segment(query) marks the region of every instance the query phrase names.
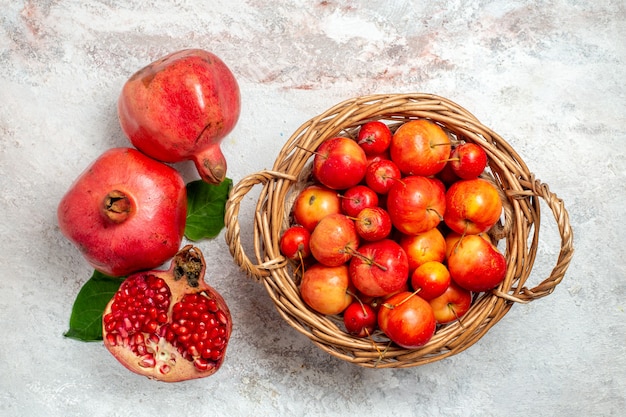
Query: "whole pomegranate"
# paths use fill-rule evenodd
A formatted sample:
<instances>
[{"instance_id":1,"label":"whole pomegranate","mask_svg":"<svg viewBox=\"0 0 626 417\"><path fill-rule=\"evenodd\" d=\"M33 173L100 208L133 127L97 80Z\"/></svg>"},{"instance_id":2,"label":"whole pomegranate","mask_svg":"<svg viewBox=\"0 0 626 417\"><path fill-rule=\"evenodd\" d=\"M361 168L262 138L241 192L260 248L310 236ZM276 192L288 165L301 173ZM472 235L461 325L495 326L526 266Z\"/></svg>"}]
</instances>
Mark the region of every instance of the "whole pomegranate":
<instances>
[{"instance_id":1,"label":"whole pomegranate","mask_svg":"<svg viewBox=\"0 0 626 417\"><path fill-rule=\"evenodd\" d=\"M128 277L108 304L103 315L103 339L106 347L120 363L135 373L166 382L173 382L204 377L214 374L224 361L226 348L232 331L232 323L229 310L223 298L204 281L205 263L201 250L188 244L175 255L169 269L139 272Z\"/></svg>"},{"instance_id":2,"label":"whole pomegranate","mask_svg":"<svg viewBox=\"0 0 626 417\"><path fill-rule=\"evenodd\" d=\"M193 161L202 179L210 183L221 183L226 175L226 161L220 147L222 140L235 126L240 114L240 94L238 84L233 74L220 58L210 52L199 49L186 49L168 55L139 70L126 81L118 100L118 114L122 129L135 147L153 158L165 162Z\"/></svg>"},{"instance_id":3,"label":"whole pomegranate","mask_svg":"<svg viewBox=\"0 0 626 417\"><path fill-rule=\"evenodd\" d=\"M185 227L187 208L186 188L183 179L176 170L131 148L114 148L105 152L78 177L61 200L57 211L58 223L63 234L78 247L86 259L95 269L112 276L124 276L140 270L156 268L175 255L180 247Z\"/></svg>"}]
</instances>

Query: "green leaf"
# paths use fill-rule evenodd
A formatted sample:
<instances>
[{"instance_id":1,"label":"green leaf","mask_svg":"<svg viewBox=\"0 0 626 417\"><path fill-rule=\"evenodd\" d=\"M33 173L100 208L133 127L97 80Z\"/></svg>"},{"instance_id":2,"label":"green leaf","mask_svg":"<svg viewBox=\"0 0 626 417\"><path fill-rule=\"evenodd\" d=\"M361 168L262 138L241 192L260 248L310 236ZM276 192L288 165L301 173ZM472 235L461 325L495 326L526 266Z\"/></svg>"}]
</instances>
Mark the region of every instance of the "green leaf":
<instances>
[{"instance_id":1,"label":"green leaf","mask_svg":"<svg viewBox=\"0 0 626 417\"><path fill-rule=\"evenodd\" d=\"M187 217L185 231L185 235L189 240L196 241L206 238L213 238L217 236L224 227L225 205L230 191L232 187L232 180L227 178L218 185L212 185L202 180L193 181L187 184Z\"/></svg>"},{"instance_id":2,"label":"green leaf","mask_svg":"<svg viewBox=\"0 0 626 417\"><path fill-rule=\"evenodd\" d=\"M93 275L83 286L79 292L73 306L70 321L70 328L63 336L83 341L95 341L102 340L102 316L107 303L108 303L119 288L125 277L119 278L111 277L94 270Z\"/></svg>"}]
</instances>

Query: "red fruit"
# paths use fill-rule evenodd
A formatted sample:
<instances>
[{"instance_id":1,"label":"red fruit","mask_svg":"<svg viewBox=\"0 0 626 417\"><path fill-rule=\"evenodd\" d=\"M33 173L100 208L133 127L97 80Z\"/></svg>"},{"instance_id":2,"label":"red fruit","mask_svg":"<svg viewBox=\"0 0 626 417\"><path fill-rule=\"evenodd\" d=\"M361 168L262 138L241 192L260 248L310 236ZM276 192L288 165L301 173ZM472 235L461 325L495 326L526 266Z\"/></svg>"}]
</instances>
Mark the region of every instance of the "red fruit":
<instances>
[{"instance_id":1,"label":"red fruit","mask_svg":"<svg viewBox=\"0 0 626 417\"><path fill-rule=\"evenodd\" d=\"M360 301L354 301L343 311L343 317L344 325L348 333L357 337L365 337L371 335L377 326L377 313L371 305L359 302Z\"/></svg>"},{"instance_id":2,"label":"red fruit","mask_svg":"<svg viewBox=\"0 0 626 417\"><path fill-rule=\"evenodd\" d=\"M350 279L359 292L370 297L386 296L398 291L406 286L409 277L408 260L406 253L396 242L390 239L385 239L366 243L358 248L358 252L353 255L349 264Z\"/></svg>"},{"instance_id":3,"label":"red fruit","mask_svg":"<svg viewBox=\"0 0 626 417\"><path fill-rule=\"evenodd\" d=\"M381 159L370 163L367 167L365 177L366 185L379 194L387 194L396 181L400 179L402 175L399 169L395 163L388 159Z\"/></svg>"},{"instance_id":4,"label":"red fruit","mask_svg":"<svg viewBox=\"0 0 626 417\"><path fill-rule=\"evenodd\" d=\"M331 315L339 314L345 310L353 300L354 289L349 278L348 267L344 264L336 266L327 266L320 263L315 263L306 269L303 274L300 286L300 293L303 300L306 304L314 310L322 314Z\"/></svg>"},{"instance_id":5,"label":"red fruit","mask_svg":"<svg viewBox=\"0 0 626 417\"><path fill-rule=\"evenodd\" d=\"M360 241L354 221L342 214L329 214L320 221L311 234L310 243L310 249L313 256L318 262L327 266L338 266L348 261L359 246Z\"/></svg>"},{"instance_id":6,"label":"red fruit","mask_svg":"<svg viewBox=\"0 0 626 417\"><path fill-rule=\"evenodd\" d=\"M450 140L447 134L438 124L426 119L419 119L406 122L397 129L392 138L390 146L390 157L396 164L402 173L406 175L413 175L430 176L436 174L443 169L450 154L451 148Z\"/></svg>"},{"instance_id":7,"label":"red fruit","mask_svg":"<svg viewBox=\"0 0 626 417\"><path fill-rule=\"evenodd\" d=\"M360 211L354 220L357 232L361 238L367 241L375 241L383 239L389 236L392 230L392 225L390 216L382 207L368 207Z\"/></svg>"},{"instance_id":8,"label":"red fruit","mask_svg":"<svg viewBox=\"0 0 626 417\"><path fill-rule=\"evenodd\" d=\"M347 189L341 196L340 194L342 212L346 215L352 217L356 217L363 209L377 206L379 201L378 194L370 188L364 185L357 185Z\"/></svg>"},{"instance_id":9,"label":"red fruit","mask_svg":"<svg viewBox=\"0 0 626 417\"><path fill-rule=\"evenodd\" d=\"M384 123L380 121L371 121L363 124L360 128L357 138L357 142L363 149L367 155L373 155L380 154L388 150L388 148L391 142L392 134L388 126Z\"/></svg>"},{"instance_id":10,"label":"red fruit","mask_svg":"<svg viewBox=\"0 0 626 417\"><path fill-rule=\"evenodd\" d=\"M314 178L326 187L336 190L343 190L354 186L361 182L364 176L367 165L367 160L364 150L353 140L346 137L333 137L322 142L319 146L315 154L312 167L312 173Z\"/></svg>"},{"instance_id":11,"label":"red fruit","mask_svg":"<svg viewBox=\"0 0 626 417\"><path fill-rule=\"evenodd\" d=\"M468 180L460 180L451 185L445 193L445 204L446 210L444 216L445 224L453 231L460 234L477 234L487 232L499 219L502 212L502 201L495 185L490 182L480 178Z\"/></svg>"},{"instance_id":12,"label":"red fruit","mask_svg":"<svg viewBox=\"0 0 626 417\"><path fill-rule=\"evenodd\" d=\"M447 290L451 282L450 274L446 266L440 262L434 261L427 261L412 272L410 279L411 285L414 290L419 290L419 296L428 301L440 296Z\"/></svg>"},{"instance_id":13,"label":"red fruit","mask_svg":"<svg viewBox=\"0 0 626 417\"><path fill-rule=\"evenodd\" d=\"M310 244L311 233L303 226L299 225L295 225L290 227L282 234L279 243L280 252L289 259L294 260L302 260L311 255Z\"/></svg>"},{"instance_id":14,"label":"red fruit","mask_svg":"<svg viewBox=\"0 0 626 417\"><path fill-rule=\"evenodd\" d=\"M446 210L446 202L444 189L441 181L421 176L407 176L393 185L387 196L387 210L395 227L402 233L409 235L415 235L430 230L439 224Z\"/></svg>"},{"instance_id":15,"label":"red fruit","mask_svg":"<svg viewBox=\"0 0 626 417\"><path fill-rule=\"evenodd\" d=\"M232 322L229 310L223 298L211 287L204 282L205 262L199 249L186 245L174 258L169 269L140 272L128 277L106 307L103 317L103 335L104 345L120 363L133 372L150 378L168 382L173 382L204 377L214 374L224 362L226 348L232 331Z\"/></svg>"},{"instance_id":16,"label":"red fruit","mask_svg":"<svg viewBox=\"0 0 626 417\"><path fill-rule=\"evenodd\" d=\"M378 324L380 329L394 342L398 345L407 349L416 349L426 344L432 337L436 329L436 322L433 310L429 303L420 297L409 292L400 292L386 299L381 306L378 313Z\"/></svg>"},{"instance_id":17,"label":"red fruit","mask_svg":"<svg viewBox=\"0 0 626 417\"><path fill-rule=\"evenodd\" d=\"M299 192L294 203L292 211L295 223L300 224L312 232L320 220L327 215L341 212L341 202L337 192L326 187L315 185L311 185Z\"/></svg>"},{"instance_id":18,"label":"red fruit","mask_svg":"<svg viewBox=\"0 0 626 417\"><path fill-rule=\"evenodd\" d=\"M444 262L446 251L446 240L438 228L433 228L429 230L416 235L400 235L398 242L407 254L409 261L409 269L411 273L421 265L429 261L435 261Z\"/></svg>"},{"instance_id":19,"label":"red fruit","mask_svg":"<svg viewBox=\"0 0 626 417\"><path fill-rule=\"evenodd\" d=\"M459 145L451 152L449 164L456 175L463 179L473 179L478 177L484 170L487 164L487 155L482 147L474 143L467 142Z\"/></svg>"},{"instance_id":20,"label":"red fruit","mask_svg":"<svg viewBox=\"0 0 626 417\"><path fill-rule=\"evenodd\" d=\"M444 166L441 171L438 172L435 177L437 178L447 187L451 186L455 182L461 178L453 171L449 158L448 161ZM451 155L453 151L452 149L450 155Z\"/></svg>"},{"instance_id":21,"label":"red fruit","mask_svg":"<svg viewBox=\"0 0 626 417\"><path fill-rule=\"evenodd\" d=\"M236 79L223 61L210 52L198 49L186 49L168 55L141 69L131 76L124 85L118 101L118 113L122 129L135 147L155 159L166 162L193 161L202 179L210 183L219 183L225 178L227 167L220 145L225 136L235 127L240 113L240 93Z\"/></svg>"},{"instance_id":22,"label":"red fruit","mask_svg":"<svg viewBox=\"0 0 626 417\"><path fill-rule=\"evenodd\" d=\"M439 296L429 301L434 313L437 324L446 324L459 319L464 316L471 307L472 299L472 292L462 288L453 282L451 282L447 289Z\"/></svg>"},{"instance_id":23,"label":"red fruit","mask_svg":"<svg viewBox=\"0 0 626 417\"><path fill-rule=\"evenodd\" d=\"M474 292L478 292L491 290L502 282L506 276L507 264L505 256L492 244L487 240L478 235L465 235L459 240L451 251L447 261L451 279L464 289Z\"/></svg>"},{"instance_id":24,"label":"red fruit","mask_svg":"<svg viewBox=\"0 0 626 417\"><path fill-rule=\"evenodd\" d=\"M176 170L150 158L136 150L128 148L113 148L104 153L77 178L60 202L57 213L60 230L82 253L88 262L96 269L107 275L122 276L141 270L156 268L172 257L178 251L183 236L186 219L187 205L185 183Z\"/></svg>"}]
</instances>

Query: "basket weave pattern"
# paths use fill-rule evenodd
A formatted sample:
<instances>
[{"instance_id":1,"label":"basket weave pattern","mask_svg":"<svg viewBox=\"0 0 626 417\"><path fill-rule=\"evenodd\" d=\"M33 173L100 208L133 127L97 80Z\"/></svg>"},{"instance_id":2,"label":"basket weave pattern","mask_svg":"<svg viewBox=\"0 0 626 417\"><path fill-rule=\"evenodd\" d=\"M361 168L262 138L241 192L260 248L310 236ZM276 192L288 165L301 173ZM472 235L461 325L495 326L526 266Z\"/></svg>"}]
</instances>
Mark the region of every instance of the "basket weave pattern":
<instances>
[{"instance_id":1,"label":"basket weave pattern","mask_svg":"<svg viewBox=\"0 0 626 417\"><path fill-rule=\"evenodd\" d=\"M476 342L507 313L514 303L526 303L550 294L563 279L573 254L573 236L567 211L562 201L535 177L512 147L496 133L482 124L471 113L449 100L435 95L418 93L366 96L344 101L305 123L295 131L280 151L272 169L249 175L234 186L227 202L225 218L227 243L235 262L250 276L263 283L278 311L289 324L331 355L364 367L412 367L439 360L465 350ZM427 118L440 124L455 137L481 145L488 155L490 178L500 189L505 209L501 223L492 232L493 237L504 242L507 270L505 280L492 291L479 294L471 308L460 320L439 328L431 340L423 347L412 350L396 347L379 331L370 338L356 338L343 331L340 317L324 316L310 309L301 299L298 287L300 276L295 267L281 255L278 245L281 234L289 225L291 207L294 199L309 177L311 154L323 141L335 136L350 136L357 127L370 120L381 120L393 124L419 118ZM554 216L561 239L560 253L549 277L533 287L527 287L526 283L536 258L540 226L540 199L544 200ZM239 220L241 201L255 185L262 185L255 212L254 225L255 262L246 254L241 244Z\"/></svg>"}]
</instances>

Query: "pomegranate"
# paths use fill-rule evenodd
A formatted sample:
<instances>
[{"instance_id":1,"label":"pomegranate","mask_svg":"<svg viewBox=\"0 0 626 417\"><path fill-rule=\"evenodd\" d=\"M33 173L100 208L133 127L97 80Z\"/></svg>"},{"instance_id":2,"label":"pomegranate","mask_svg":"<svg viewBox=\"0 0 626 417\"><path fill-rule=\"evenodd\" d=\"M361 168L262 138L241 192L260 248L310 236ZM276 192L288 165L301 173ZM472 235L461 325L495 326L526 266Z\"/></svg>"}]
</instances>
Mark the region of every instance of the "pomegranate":
<instances>
[{"instance_id":1,"label":"pomegranate","mask_svg":"<svg viewBox=\"0 0 626 417\"><path fill-rule=\"evenodd\" d=\"M126 81L118 100L118 114L122 129L135 147L153 158L165 162L193 161L202 179L212 184L222 182L226 175L226 161L220 147L222 140L235 126L240 114L240 94L238 84L233 74L220 58L210 52L199 49L186 49L168 55L139 70Z\"/></svg>"},{"instance_id":2,"label":"pomegranate","mask_svg":"<svg viewBox=\"0 0 626 417\"><path fill-rule=\"evenodd\" d=\"M127 148L114 148L105 152L78 177L61 200L57 212L58 222L62 233L77 246L87 260L95 269L112 276L124 276L140 270L151 269L159 266L176 254L181 244L186 220L187 204L185 184L179 173L171 167L150 158L135 149Z\"/></svg>"},{"instance_id":3,"label":"pomegranate","mask_svg":"<svg viewBox=\"0 0 626 417\"><path fill-rule=\"evenodd\" d=\"M188 244L175 255L168 270L158 270L139 272L128 277L108 304L103 315L103 339L106 347L120 363L133 372L161 381L174 382L204 377L214 374L224 361L226 348L232 331L232 323L229 310L223 298L204 281L205 263L201 250Z\"/></svg>"}]
</instances>

